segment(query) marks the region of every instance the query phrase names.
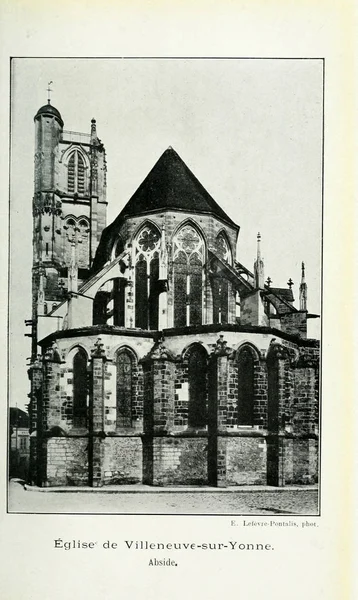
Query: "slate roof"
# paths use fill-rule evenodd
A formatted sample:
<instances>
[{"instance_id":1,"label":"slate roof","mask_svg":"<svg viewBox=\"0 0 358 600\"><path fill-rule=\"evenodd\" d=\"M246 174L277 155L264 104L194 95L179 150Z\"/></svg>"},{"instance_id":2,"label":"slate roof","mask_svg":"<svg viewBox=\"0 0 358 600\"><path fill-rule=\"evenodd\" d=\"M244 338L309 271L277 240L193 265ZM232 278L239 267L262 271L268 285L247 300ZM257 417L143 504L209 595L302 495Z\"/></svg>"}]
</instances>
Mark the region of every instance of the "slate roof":
<instances>
[{"instance_id":1,"label":"slate roof","mask_svg":"<svg viewBox=\"0 0 358 600\"><path fill-rule=\"evenodd\" d=\"M10 426L15 427L19 427L28 428L29 426L29 417L27 413L17 407L10 407Z\"/></svg>"},{"instance_id":2,"label":"slate roof","mask_svg":"<svg viewBox=\"0 0 358 600\"><path fill-rule=\"evenodd\" d=\"M158 211L167 210L173 210L194 213L210 214L219 218L236 229L240 229L216 202L199 181L173 148L169 147L161 156L142 183L135 192L117 217L102 233L101 240L97 250L91 272L96 272L109 258L109 252L117 232L126 217L130 217L148 214Z\"/></svg>"},{"instance_id":3,"label":"slate roof","mask_svg":"<svg viewBox=\"0 0 358 600\"><path fill-rule=\"evenodd\" d=\"M288 288L284 288L266 287L265 289L273 293L281 298L285 301L290 303L294 301L294 298L292 289Z\"/></svg>"},{"instance_id":4,"label":"slate roof","mask_svg":"<svg viewBox=\"0 0 358 600\"><path fill-rule=\"evenodd\" d=\"M41 115L42 114L47 115L54 116L60 121L62 128L64 124L60 113L56 108L49 103L40 108L34 118L35 119Z\"/></svg>"},{"instance_id":5,"label":"slate roof","mask_svg":"<svg viewBox=\"0 0 358 600\"><path fill-rule=\"evenodd\" d=\"M236 227L236 225L210 195L173 148L169 147L162 155L121 212L121 216L133 216L163 209L169 209L190 212L196 212L212 214L226 222Z\"/></svg>"}]
</instances>

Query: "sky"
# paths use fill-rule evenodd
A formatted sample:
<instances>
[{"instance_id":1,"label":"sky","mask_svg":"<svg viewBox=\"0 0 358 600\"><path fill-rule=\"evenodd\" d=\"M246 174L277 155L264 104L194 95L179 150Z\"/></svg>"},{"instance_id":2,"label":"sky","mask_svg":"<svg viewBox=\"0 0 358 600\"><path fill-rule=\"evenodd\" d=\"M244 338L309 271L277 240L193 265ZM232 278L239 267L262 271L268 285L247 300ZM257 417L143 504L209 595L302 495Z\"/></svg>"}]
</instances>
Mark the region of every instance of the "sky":
<instances>
[{"instance_id":1,"label":"sky","mask_svg":"<svg viewBox=\"0 0 358 600\"><path fill-rule=\"evenodd\" d=\"M31 318L32 216L34 150L34 115L47 100L48 81L52 81L51 103L61 112L65 129L89 133L91 118L96 118L98 135L107 150L107 224L112 222L168 146L172 146L215 200L240 227L237 259L252 271L255 257L257 231L261 232L261 245L266 277L270 276L275 287L285 287L289 277L295 282L293 289L297 302L301 270L301 261L305 261L309 312L320 314L320 275L321 255L323 68L321 60L275 59L43 59L28 58L12 60L11 106L10 219L10 404L22 407L28 402L29 382L27 377L26 358L30 356L30 339L23 336L26 331L24 320ZM309 320L309 336L319 337L320 319Z\"/></svg>"}]
</instances>

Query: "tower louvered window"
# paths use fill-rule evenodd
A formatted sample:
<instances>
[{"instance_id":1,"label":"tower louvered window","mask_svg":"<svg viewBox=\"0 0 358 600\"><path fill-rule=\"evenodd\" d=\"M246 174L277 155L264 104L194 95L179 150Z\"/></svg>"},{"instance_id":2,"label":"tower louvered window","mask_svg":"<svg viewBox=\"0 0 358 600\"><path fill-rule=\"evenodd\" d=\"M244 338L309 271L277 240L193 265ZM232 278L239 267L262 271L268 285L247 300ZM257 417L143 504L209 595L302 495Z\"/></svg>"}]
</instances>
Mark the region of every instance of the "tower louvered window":
<instances>
[{"instance_id":1,"label":"tower louvered window","mask_svg":"<svg viewBox=\"0 0 358 600\"><path fill-rule=\"evenodd\" d=\"M84 160L82 156L78 151L74 151L71 155L68 161L68 174L67 189L69 193L77 193L83 195L85 192L85 165Z\"/></svg>"},{"instance_id":2,"label":"tower louvered window","mask_svg":"<svg viewBox=\"0 0 358 600\"><path fill-rule=\"evenodd\" d=\"M200 235L194 227L190 225L186 225L180 229L174 240L174 254L173 258L174 274L174 327L202 324L203 282L204 242Z\"/></svg>"}]
</instances>

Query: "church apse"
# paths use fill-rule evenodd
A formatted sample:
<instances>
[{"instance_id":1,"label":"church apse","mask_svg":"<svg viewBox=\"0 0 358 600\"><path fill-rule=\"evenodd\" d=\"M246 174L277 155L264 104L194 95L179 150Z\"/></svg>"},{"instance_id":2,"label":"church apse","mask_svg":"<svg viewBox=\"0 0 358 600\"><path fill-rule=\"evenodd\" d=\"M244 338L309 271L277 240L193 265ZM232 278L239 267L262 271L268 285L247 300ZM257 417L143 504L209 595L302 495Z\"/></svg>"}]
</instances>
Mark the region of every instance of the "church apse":
<instances>
[{"instance_id":1,"label":"church apse","mask_svg":"<svg viewBox=\"0 0 358 600\"><path fill-rule=\"evenodd\" d=\"M92 119L88 137L64 131L62 117L54 107L45 106L35 116L37 131L51 124L45 137L38 134L36 144L49 143L50 150L37 160L35 170L34 231L33 344L30 414L38 442L33 446L31 479L41 485L104 485L143 482L153 485L278 485L317 482L318 414L318 386L319 342L306 338L307 290L304 275L300 290L300 308L295 308L292 288L275 288L265 279L260 237L252 271L237 261L239 228L211 196L172 147L167 149L112 223L105 228L106 196L106 166L104 146L97 136L97 123ZM42 190L45 179L52 192Z\"/></svg>"}]
</instances>

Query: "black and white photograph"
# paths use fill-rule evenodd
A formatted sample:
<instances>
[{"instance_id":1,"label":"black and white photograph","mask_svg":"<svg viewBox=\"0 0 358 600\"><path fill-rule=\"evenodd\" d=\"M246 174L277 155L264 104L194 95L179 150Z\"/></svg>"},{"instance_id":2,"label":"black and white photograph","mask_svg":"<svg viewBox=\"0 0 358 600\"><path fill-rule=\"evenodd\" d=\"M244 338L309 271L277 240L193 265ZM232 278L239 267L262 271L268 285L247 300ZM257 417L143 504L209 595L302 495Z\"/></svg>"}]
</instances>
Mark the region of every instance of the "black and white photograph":
<instances>
[{"instance_id":1,"label":"black and white photograph","mask_svg":"<svg viewBox=\"0 0 358 600\"><path fill-rule=\"evenodd\" d=\"M8 464L8 513L174 515L320 516L321 426L321 354L324 127L324 60L320 58L19 58L11 60L10 149Z\"/></svg>"}]
</instances>

